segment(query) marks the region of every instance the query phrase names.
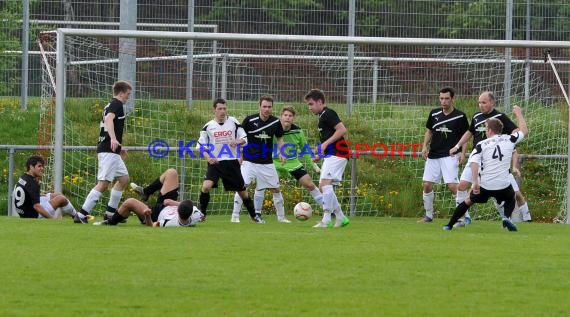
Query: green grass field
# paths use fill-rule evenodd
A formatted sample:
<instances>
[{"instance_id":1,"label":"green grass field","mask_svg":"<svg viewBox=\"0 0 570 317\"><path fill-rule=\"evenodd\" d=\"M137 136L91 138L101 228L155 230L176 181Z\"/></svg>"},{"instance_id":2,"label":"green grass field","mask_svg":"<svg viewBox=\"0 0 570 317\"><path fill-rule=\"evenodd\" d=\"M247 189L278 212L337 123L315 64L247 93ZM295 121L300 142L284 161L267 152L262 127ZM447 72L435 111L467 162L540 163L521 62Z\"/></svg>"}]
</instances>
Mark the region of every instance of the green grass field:
<instances>
[{"instance_id":1,"label":"green grass field","mask_svg":"<svg viewBox=\"0 0 570 317\"><path fill-rule=\"evenodd\" d=\"M144 227L131 218L127 224L111 227L73 224L68 217L62 221L28 220L0 216L0 248L3 253L0 263L4 273L0 299L0 316L364 316L567 316L570 309L568 298L570 287L567 276L570 260L568 249L570 242L570 226L534 223L519 224L519 232L508 232L502 229L499 222L476 222L469 227L447 232L441 232L442 220L425 225L406 218L356 217L346 229L312 229L316 216L306 222L296 221L288 225L278 223L270 216L265 226L247 222L244 214L241 223L232 225L227 217L213 216L196 228L160 229Z\"/></svg>"}]
</instances>

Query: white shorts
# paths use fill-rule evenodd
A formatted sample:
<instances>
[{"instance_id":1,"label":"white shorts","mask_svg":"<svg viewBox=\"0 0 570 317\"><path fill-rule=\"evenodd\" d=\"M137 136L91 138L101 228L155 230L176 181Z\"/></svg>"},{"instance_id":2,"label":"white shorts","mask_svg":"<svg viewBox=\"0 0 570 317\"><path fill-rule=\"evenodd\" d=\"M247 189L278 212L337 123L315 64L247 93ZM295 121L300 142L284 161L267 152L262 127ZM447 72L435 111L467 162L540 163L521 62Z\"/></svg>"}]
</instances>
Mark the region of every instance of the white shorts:
<instances>
[{"instance_id":1,"label":"white shorts","mask_svg":"<svg viewBox=\"0 0 570 317\"><path fill-rule=\"evenodd\" d=\"M98 168L97 181L107 181L112 182L115 178L128 175L128 171L124 162L119 154L104 152L106 153L98 153Z\"/></svg>"},{"instance_id":2,"label":"white shorts","mask_svg":"<svg viewBox=\"0 0 570 317\"><path fill-rule=\"evenodd\" d=\"M50 203L49 201L51 200L51 193L47 193L46 195L40 196L40 204L50 215L55 216L55 211L53 207ZM45 218L40 214L38 214L38 218Z\"/></svg>"},{"instance_id":3,"label":"white shorts","mask_svg":"<svg viewBox=\"0 0 570 317\"><path fill-rule=\"evenodd\" d=\"M466 181L470 183L472 183L472 179L471 170L469 165L469 163L463 171L460 180L462 181ZM516 192L520 191L519 185L518 184L513 174L509 174L509 180L512 186L514 191Z\"/></svg>"},{"instance_id":4,"label":"white shorts","mask_svg":"<svg viewBox=\"0 0 570 317\"><path fill-rule=\"evenodd\" d=\"M324 160L321 169L320 180L326 179L330 179L334 185L338 184L343 180L343 176L346 165L347 165L348 159L336 156L330 156L323 159Z\"/></svg>"},{"instance_id":5,"label":"white shorts","mask_svg":"<svg viewBox=\"0 0 570 317\"><path fill-rule=\"evenodd\" d=\"M445 184L455 183L459 182L458 176L459 162L457 156L449 156L447 157L432 159L428 158L425 165L423 176L423 181L435 183L440 183L443 176Z\"/></svg>"},{"instance_id":6,"label":"white shorts","mask_svg":"<svg viewBox=\"0 0 570 317\"><path fill-rule=\"evenodd\" d=\"M468 163L463 170L461 175L460 177L460 181L465 181L471 183L472 183L472 175L470 163Z\"/></svg>"},{"instance_id":7,"label":"white shorts","mask_svg":"<svg viewBox=\"0 0 570 317\"><path fill-rule=\"evenodd\" d=\"M278 188L280 187L279 178L275 167L273 163L269 164L257 164L245 160L241 166L241 171L246 187L248 187L254 179L256 182L256 190Z\"/></svg>"}]
</instances>

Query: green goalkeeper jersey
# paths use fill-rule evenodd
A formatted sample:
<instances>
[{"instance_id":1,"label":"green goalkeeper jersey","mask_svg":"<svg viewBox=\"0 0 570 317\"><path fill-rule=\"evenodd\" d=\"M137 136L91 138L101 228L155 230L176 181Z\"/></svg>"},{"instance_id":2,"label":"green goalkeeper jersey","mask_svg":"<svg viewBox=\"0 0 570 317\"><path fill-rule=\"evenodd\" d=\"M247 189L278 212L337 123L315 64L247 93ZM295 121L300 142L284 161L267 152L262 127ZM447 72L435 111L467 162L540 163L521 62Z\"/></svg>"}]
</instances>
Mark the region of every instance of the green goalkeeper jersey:
<instances>
[{"instance_id":1,"label":"green goalkeeper jersey","mask_svg":"<svg viewBox=\"0 0 570 317\"><path fill-rule=\"evenodd\" d=\"M312 151L307 143L303 130L298 126L292 123L290 130L284 131L283 140L284 142L283 151L286 155L287 159L285 164L283 165L278 157L273 157L274 164L277 170L280 174L293 171L303 166L301 161L307 164L311 164L312 160L311 155ZM278 143L274 138L274 144ZM303 154L301 158L299 154Z\"/></svg>"}]
</instances>

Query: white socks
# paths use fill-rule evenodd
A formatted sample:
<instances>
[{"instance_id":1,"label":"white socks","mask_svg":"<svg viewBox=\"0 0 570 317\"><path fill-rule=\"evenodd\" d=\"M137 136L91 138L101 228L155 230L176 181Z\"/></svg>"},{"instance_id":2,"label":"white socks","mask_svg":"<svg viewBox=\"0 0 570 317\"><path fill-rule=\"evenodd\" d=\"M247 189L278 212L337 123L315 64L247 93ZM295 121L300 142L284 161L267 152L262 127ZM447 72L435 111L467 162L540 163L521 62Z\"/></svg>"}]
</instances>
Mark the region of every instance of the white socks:
<instances>
[{"instance_id":1,"label":"white socks","mask_svg":"<svg viewBox=\"0 0 570 317\"><path fill-rule=\"evenodd\" d=\"M423 203L426 214L426 217L433 219L434 217L433 213L434 211L434 206L433 208L434 202L434 198L435 196L433 191L429 193L423 193Z\"/></svg>"},{"instance_id":2,"label":"white socks","mask_svg":"<svg viewBox=\"0 0 570 317\"><path fill-rule=\"evenodd\" d=\"M457 190L456 197L456 204L458 205L464 202L465 198L467 198L468 192L469 191L465 191Z\"/></svg>"},{"instance_id":3,"label":"white socks","mask_svg":"<svg viewBox=\"0 0 570 317\"><path fill-rule=\"evenodd\" d=\"M528 205L526 201L522 206L519 207L519 211L522 216L522 220L525 221L530 221L532 220Z\"/></svg>"},{"instance_id":4,"label":"white socks","mask_svg":"<svg viewBox=\"0 0 570 317\"><path fill-rule=\"evenodd\" d=\"M468 196L468 191L462 191L458 189L457 191L456 198L456 204L458 205L465 201L465 200ZM467 218L471 218L468 210L465 214L464 217Z\"/></svg>"},{"instance_id":5,"label":"white socks","mask_svg":"<svg viewBox=\"0 0 570 317\"><path fill-rule=\"evenodd\" d=\"M242 199L237 192L236 192L234 196L234 204L232 212L232 216L237 217L239 217L239 215L241 211L241 207L243 203L243 201Z\"/></svg>"},{"instance_id":6,"label":"white socks","mask_svg":"<svg viewBox=\"0 0 570 317\"><path fill-rule=\"evenodd\" d=\"M255 190L254 195L254 208L256 213L261 213L263 205L264 195L265 191L263 190Z\"/></svg>"},{"instance_id":7,"label":"white socks","mask_svg":"<svg viewBox=\"0 0 570 317\"><path fill-rule=\"evenodd\" d=\"M102 193L94 189L92 189L89 193L82 207L83 210L89 213L90 213L93 208L96 204L102 195Z\"/></svg>"},{"instance_id":8,"label":"white socks","mask_svg":"<svg viewBox=\"0 0 570 317\"><path fill-rule=\"evenodd\" d=\"M121 191L115 190L114 187L111 191L109 200L108 205L110 207L114 208L115 210L118 209L119 203L122 197L123 192Z\"/></svg>"},{"instance_id":9,"label":"white socks","mask_svg":"<svg viewBox=\"0 0 570 317\"><path fill-rule=\"evenodd\" d=\"M62 207L61 208L62 213L72 215L70 216L75 216L76 212L75 208L74 207L70 201L69 200L68 204Z\"/></svg>"},{"instance_id":10,"label":"white socks","mask_svg":"<svg viewBox=\"0 0 570 317\"><path fill-rule=\"evenodd\" d=\"M278 219L283 219L285 218L284 201L283 197L280 191L277 193L273 193L273 201Z\"/></svg>"},{"instance_id":11,"label":"white socks","mask_svg":"<svg viewBox=\"0 0 570 317\"><path fill-rule=\"evenodd\" d=\"M310 193L311 195L320 207L324 206L323 205L323 195L318 188L315 187Z\"/></svg>"},{"instance_id":12,"label":"white socks","mask_svg":"<svg viewBox=\"0 0 570 317\"><path fill-rule=\"evenodd\" d=\"M326 185L322 187L323 193L323 217L322 222L327 223L331 221L331 212L338 210L341 214L343 218L344 216L340 210L340 205L334 191L333 185ZM336 212L334 216L339 216Z\"/></svg>"}]
</instances>

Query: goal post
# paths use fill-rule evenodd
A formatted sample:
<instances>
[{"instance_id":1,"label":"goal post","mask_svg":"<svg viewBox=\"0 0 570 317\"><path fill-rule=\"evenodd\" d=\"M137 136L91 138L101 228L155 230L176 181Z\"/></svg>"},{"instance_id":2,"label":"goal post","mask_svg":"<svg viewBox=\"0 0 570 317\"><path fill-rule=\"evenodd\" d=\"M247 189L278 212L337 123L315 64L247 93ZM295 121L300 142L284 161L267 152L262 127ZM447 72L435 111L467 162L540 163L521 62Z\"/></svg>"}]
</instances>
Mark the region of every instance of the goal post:
<instances>
[{"instance_id":1,"label":"goal post","mask_svg":"<svg viewBox=\"0 0 570 317\"><path fill-rule=\"evenodd\" d=\"M317 143L314 118L309 116L301 97L311 88L322 88L351 131L362 133L362 141L388 144L405 143L421 143L427 112L437 106L437 88L446 85L455 86L460 93L459 108L467 107L472 113L477 106L466 101L484 90L500 90L498 108L503 111L511 106L503 103L510 97L512 103L522 103L524 111L530 114L532 136L524 143L533 143L524 148L528 158L540 158L549 162L544 168L552 177L557 196L557 204L564 200L568 186L567 177L556 173L568 170L560 164L560 156L567 156L567 149L560 149L556 142L568 138L567 131L560 132L568 112L558 109L561 103L560 92L550 81L551 76L536 59L523 60L514 52L512 91L503 91L504 54L499 53L506 47L517 48L560 50L570 48L570 42L481 40L280 35L72 29L57 29L57 46L55 110L54 123L53 182L55 190L63 191L64 173L64 138L70 133L65 130L66 67L80 67L80 72L110 90L109 79L117 74L105 73L87 67L99 63L112 63L115 53L113 41L119 38L151 39L157 43L155 47L142 48L144 63L162 60L183 60L184 64L170 64L155 68L149 66L137 67L138 72L147 67L156 79L146 86L156 92L163 89L162 77L179 78L172 69L185 67L186 41L217 41L217 51L193 52L193 90L202 102L189 111L209 115L213 93L200 91L200 83L205 87L223 87L219 90L230 102L230 114L240 119L257 111L256 102L261 94L273 94L276 98L275 116L284 104L292 104L301 108L300 121L312 145ZM398 215L398 209L422 210L417 198L421 196L421 176L423 161L416 159L395 159L376 160L368 154L348 164L345 181L348 186L342 193L343 207L359 214ZM154 138L161 138L165 131L176 130L180 139L196 138L196 131L190 130L191 124L177 123L177 118L192 121L192 117L178 114L165 123L150 127L144 126L168 109L178 94L167 92L156 97L154 93L146 93L143 88L136 101L146 105L152 100L162 100L146 109L139 107L129 127L136 131L136 142L126 142L126 146L144 146ZM397 188L385 188L384 181L371 178L376 170L397 170L387 177L398 178ZM445 211L452 207L450 194L439 186L437 192L439 208ZM187 178L203 174L203 163L186 160L180 168L192 168ZM213 76L196 61L215 57L220 63L212 68ZM82 49L72 52L84 60L74 58L71 64L67 59L70 47ZM525 68L529 62L534 65L530 79L526 79ZM183 79L166 84L179 88L186 85ZM102 42L99 48L81 39L93 39ZM231 202L225 201L218 209L224 211ZM354 54L347 54L350 44L355 46ZM565 219L568 205L559 214ZM79 39L66 45L67 39ZM99 93L98 98L110 99ZM566 61L555 61L565 66Z\"/></svg>"}]
</instances>

